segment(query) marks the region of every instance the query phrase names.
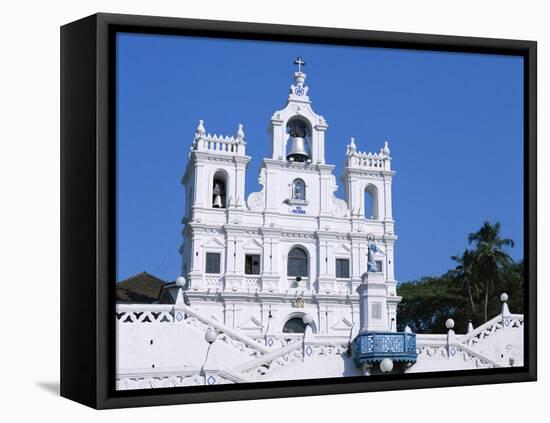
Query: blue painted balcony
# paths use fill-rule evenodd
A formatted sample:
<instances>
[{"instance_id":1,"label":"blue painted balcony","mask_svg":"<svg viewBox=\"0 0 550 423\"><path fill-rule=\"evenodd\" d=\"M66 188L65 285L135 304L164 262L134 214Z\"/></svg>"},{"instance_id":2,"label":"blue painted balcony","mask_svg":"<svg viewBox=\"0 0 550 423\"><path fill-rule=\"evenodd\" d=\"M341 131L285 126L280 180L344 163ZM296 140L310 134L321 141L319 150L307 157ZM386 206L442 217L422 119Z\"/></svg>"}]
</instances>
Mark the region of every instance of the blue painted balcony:
<instances>
[{"instance_id":1,"label":"blue painted balcony","mask_svg":"<svg viewBox=\"0 0 550 423\"><path fill-rule=\"evenodd\" d=\"M416 362L417 355L416 350L416 334L407 332L362 332L353 340L352 350L354 360L358 365L383 361L384 358L388 358L395 362L405 362L412 363Z\"/></svg>"}]
</instances>

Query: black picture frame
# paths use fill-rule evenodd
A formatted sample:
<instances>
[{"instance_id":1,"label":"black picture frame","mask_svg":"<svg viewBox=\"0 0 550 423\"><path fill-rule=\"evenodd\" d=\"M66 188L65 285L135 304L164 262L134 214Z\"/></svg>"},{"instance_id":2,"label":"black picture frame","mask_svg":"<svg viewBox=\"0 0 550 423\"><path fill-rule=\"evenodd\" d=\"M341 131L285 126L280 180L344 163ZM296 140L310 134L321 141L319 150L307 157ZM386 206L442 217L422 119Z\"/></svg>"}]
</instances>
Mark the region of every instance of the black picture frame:
<instances>
[{"instance_id":1,"label":"black picture frame","mask_svg":"<svg viewBox=\"0 0 550 423\"><path fill-rule=\"evenodd\" d=\"M536 164L537 110L537 43L526 41L281 25L111 14L99 13L61 27L61 395L97 409L329 394L512 382L535 381L537 376L537 326L536 313L537 273L536 256L537 234ZM520 368L474 370L417 374L288 381L185 388L125 391L115 391L115 283L115 130L114 37L118 31L158 34L184 35L393 48L458 52L493 53L524 57L524 188L525 286L525 366Z\"/></svg>"}]
</instances>

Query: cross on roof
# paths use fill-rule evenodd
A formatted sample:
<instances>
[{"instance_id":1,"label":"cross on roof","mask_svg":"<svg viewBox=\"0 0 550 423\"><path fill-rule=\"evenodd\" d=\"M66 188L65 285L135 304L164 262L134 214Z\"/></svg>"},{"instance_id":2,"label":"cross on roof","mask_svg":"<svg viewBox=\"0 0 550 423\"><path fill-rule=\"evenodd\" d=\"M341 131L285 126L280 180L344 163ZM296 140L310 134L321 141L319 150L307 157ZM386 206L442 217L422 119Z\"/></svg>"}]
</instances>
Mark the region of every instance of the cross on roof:
<instances>
[{"instance_id":1,"label":"cross on roof","mask_svg":"<svg viewBox=\"0 0 550 423\"><path fill-rule=\"evenodd\" d=\"M301 57L298 57L293 63L296 65L298 65L298 72L301 72L301 66L306 64Z\"/></svg>"}]
</instances>

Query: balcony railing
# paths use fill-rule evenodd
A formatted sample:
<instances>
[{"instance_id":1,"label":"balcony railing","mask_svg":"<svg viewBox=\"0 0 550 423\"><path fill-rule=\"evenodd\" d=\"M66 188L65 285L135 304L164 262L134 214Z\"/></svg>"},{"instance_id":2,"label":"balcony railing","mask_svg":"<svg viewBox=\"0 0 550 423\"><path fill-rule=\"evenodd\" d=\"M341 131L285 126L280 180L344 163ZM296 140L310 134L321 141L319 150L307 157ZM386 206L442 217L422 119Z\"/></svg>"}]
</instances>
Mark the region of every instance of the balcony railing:
<instances>
[{"instance_id":1,"label":"balcony railing","mask_svg":"<svg viewBox=\"0 0 550 423\"><path fill-rule=\"evenodd\" d=\"M244 281L244 287L245 289L256 290L261 290L261 278L258 276L245 276Z\"/></svg>"},{"instance_id":2,"label":"balcony railing","mask_svg":"<svg viewBox=\"0 0 550 423\"><path fill-rule=\"evenodd\" d=\"M288 277L287 280L288 280L288 284L287 286L292 289L300 289L307 290L311 289L310 285L309 278L305 277L301 277L300 281L299 279L298 281L296 277Z\"/></svg>"},{"instance_id":3,"label":"balcony railing","mask_svg":"<svg viewBox=\"0 0 550 423\"><path fill-rule=\"evenodd\" d=\"M222 288L221 275L215 274L205 274L203 278L204 282L204 286L208 288Z\"/></svg>"},{"instance_id":4,"label":"balcony railing","mask_svg":"<svg viewBox=\"0 0 550 423\"><path fill-rule=\"evenodd\" d=\"M353 342L353 350L354 360L359 364L380 361L385 358L389 358L395 361L415 362L417 357L416 344L416 334L407 332L362 332L357 336Z\"/></svg>"},{"instance_id":5,"label":"balcony railing","mask_svg":"<svg viewBox=\"0 0 550 423\"><path fill-rule=\"evenodd\" d=\"M336 291L341 292L345 292L347 293L351 292L352 286L352 284L351 279L347 278L337 278L335 283L335 287Z\"/></svg>"}]
</instances>

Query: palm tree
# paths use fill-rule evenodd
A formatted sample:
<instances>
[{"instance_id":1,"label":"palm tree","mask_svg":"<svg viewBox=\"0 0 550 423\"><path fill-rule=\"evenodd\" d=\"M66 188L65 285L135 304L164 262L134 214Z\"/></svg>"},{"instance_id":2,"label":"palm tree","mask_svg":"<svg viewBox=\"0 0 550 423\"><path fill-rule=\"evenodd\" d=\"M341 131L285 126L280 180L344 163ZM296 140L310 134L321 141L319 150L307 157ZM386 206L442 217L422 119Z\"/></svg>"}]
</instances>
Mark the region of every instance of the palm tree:
<instances>
[{"instance_id":1,"label":"palm tree","mask_svg":"<svg viewBox=\"0 0 550 423\"><path fill-rule=\"evenodd\" d=\"M501 277L501 273L502 269L507 267L512 261L511 257L504 250L505 247L514 247L514 241L510 239L501 239L500 234L501 226L499 222L492 224L486 220L480 229L476 232L468 234L468 242L475 245L476 275L476 279L480 280L485 279L485 285L484 312L485 321L488 321L487 311L488 305L489 291Z\"/></svg>"},{"instance_id":2,"label":"palm tree","mask_svg":"<svg viewBox=\"0 0 550 423\"><path fill-rule=\"evenodd\" d=\"M477 296L479 292L479 288L477 284L477 280L474 279L475 275L476 257L474 251L466 249L461 256L452 256L451 259L457 263L457 265L453 272L456 279L462 283L467 289L471 305L472 311L475 315L476 311L473 292L474 290Z\"/></svg>"}]
</instances>

